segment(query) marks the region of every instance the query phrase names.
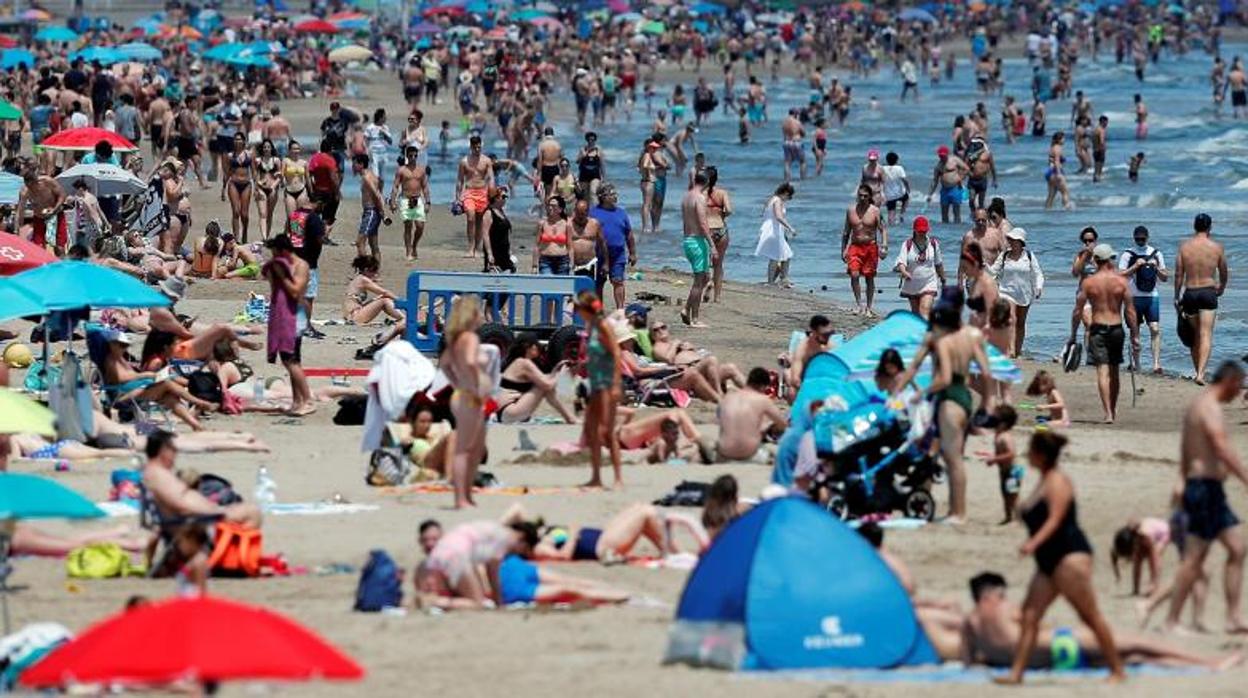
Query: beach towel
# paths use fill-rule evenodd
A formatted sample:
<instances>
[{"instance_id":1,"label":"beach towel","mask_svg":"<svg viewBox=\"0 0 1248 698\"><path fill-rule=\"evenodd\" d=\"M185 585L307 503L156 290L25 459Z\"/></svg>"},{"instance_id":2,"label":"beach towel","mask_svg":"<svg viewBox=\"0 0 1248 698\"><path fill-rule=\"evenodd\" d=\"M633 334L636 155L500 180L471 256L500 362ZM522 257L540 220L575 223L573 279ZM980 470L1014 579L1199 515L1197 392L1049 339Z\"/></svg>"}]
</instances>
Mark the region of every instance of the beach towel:
<instances>
[{"instance_id":1,"label":"beach towel","mask_svg":"<svg viewBox=\"0 0 1248 698\"><path fill-rule=\"evenodd\" d=\"M369 372L366 382L368 395L361 452L369 452L380 447L386 423L401 418L412 396L417 392L427 389L432 383L437 372L433 364L407 341L397 340L388 344L375 354L373 367Z\"/></svg>"},{"instance_id":2,"label":"beach towel","mask_svg":"<svg viewBox=\"0 0 1248 698\"><path fill-rule=\"evenodd\" d=\"M582 487L567 487L553 486L541 487L519 486L502 486L500 487L473 487L473 494L512 496L535 495L593 493L601 492L601 489ZM445 482L430 482L405 486L380 488L381 494L389 496L400 496L410 494L442 494L454 492L452 486Z\"/></svg>"}]
</instances>

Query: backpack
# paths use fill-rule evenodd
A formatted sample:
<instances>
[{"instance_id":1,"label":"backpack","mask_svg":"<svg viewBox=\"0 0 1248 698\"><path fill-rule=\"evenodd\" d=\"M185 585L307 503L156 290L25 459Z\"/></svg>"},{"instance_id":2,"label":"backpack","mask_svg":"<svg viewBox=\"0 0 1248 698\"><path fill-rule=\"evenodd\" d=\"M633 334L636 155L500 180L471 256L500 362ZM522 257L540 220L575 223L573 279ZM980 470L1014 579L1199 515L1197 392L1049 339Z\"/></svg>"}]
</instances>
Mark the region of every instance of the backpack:
<instances>
[{"instance_id":1,"label":"backpack","mask_svg":"<svg viewBox=\"0 0 1248 698\"><path fill-rule=\"evenodd\" d=\"M219 376L207 370L200 370L186 375L188 390L192 396L205 401L219 404L223 402L223 392Z\"/></svg>"},{"instance_id":2,"label":"backpack","mask_svg":"<svg viewBox=\"0 0 1248 698\"><path fill-rule=\"evenodd\" d=\"M229 577L258 577L261 569L262 545L262 535L261 530L226 521L215 524L216 536L213 549L209 557L209 567L214 575Z\"/></svg>"},{"instance_id":3,"label":"backpack","mask_svg":"<svg viewBox=\"0 0 1248 698\"><path fill-rule=\"evenodd\" d=\"M1158 272L1156 267L1146 265L1137 270L1134 277L1136 289L1142 293L1152 293L1156 287ZM1124 251L1129 256L1128 267L1134 265L1138 259L1155 262L1158 255L1157 250L1153 249L1148 255L1141 255L1130 250Z\"/></svg>"},{"instance_id":4,"label":"backpack","mask_svg":"<svg viewBox=\"0 0 1248 698\"><path fill-rule=\"evenodd\" d=\"M358 426L364 424L367 408L367 396L347 396L339 399L338 404L339 408L331 420L334 424L342 426Z\"/></svg>"},{"instance_id":5,"label":"backpack","mask_svg":"<svg viewBox=\"0 0 1248 698\"><path fill-rule=\"evenodd\" d=\"M354 610L364 612L379 612L386 608L400 607L402 603L402 578L401 570L390 556L384 550L376 549L369 552L369 558L361 573L356 595Z\"/></svg>"},{"instance_id":6,"label":"backpack","mask_svg":"<svg viewBox=\"0 0 1248 698\"><path fill-rule=\"evenodd\" d=\"M245 501L234 489L231 482L220 476L204 472L195 483L195 489L203 496L222 507Z\"/></svg>"},{"instance_id":7,"label":"backpack","mask_svg":"<svg viewBox=\"0 0 1248 698\"><path fill-rule=\"evenodd\" d=\"M400 449L394 448L381 448L373 450L370 458L365 481L368 485L381 487L402 485L406 483L412 470L412 463Z\"/></svg>"}]
</instances>

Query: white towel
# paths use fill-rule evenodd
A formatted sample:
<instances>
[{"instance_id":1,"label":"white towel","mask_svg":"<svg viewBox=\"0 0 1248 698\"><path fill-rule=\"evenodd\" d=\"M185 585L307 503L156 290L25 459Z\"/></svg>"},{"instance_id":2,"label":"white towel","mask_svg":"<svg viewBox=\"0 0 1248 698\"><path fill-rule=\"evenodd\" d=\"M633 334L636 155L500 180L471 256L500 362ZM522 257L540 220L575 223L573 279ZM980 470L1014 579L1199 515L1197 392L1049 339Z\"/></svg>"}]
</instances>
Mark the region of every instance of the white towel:
<instances>
[{"instance_id":1,"label":"white towel","mask_svg":"<svg viewBox=\"0 0 1248 698\"><path fill-rule=\"evenodd\" d=\"M369 452L381 446L385 424L402 416L411 397L417 392L427 389L433 381L437 370L431 361L423 355L411 344L402 340L396 340L389 343L375 354L373 367L367 377L368 399L364 426L365 430L361 446L362 452Z\"/></svg>"}]
</instances>

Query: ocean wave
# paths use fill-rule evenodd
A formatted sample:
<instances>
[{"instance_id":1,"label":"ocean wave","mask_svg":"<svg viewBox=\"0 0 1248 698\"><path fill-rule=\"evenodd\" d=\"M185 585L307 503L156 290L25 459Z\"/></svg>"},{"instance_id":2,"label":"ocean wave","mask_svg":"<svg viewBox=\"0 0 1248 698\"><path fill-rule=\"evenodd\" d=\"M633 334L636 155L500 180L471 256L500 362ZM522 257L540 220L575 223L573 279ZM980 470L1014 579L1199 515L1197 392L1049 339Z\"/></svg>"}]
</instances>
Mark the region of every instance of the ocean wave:
<instances>
[{"instance_id":1,"label":"ocean wave","mask_svg":"<svg viewBox=\"0 0 1248 698\"><path fill-rule=\"evenodd\" d=\"M1248 189L1248 178L1239 179L1235 184L1230 187L1233 190L1244 190Z\"/></svg>"},{"instance_id":2,"label":"ocean wave","mask_svg":"<svg viewBox=\"0 0 1248 698\"><path fill-rule=\"evenodd\" d=\"M1218 212L1241 212L1248 211L1248 202L1237 202L1221 200L1208 200L1195 197L1180 197L1169 207L1173 210L1183 211Z\"/></svg>"},{"instance_id":3,"label":"ocean wave","mask_svg":"<svg viewBox=\"0 0 1248 698\"><path fill-rule=\"evenodd\" d=\"M1197 117L1177 117L1161 116L1149 113L1148 122L1150 130L1186 129L1208 125L1209 120ZM1103 114L1109 118L1111 124L1121 123L1135 124L1135 112L1122 112L1108 111Z\"/></svg>"},{"instance_id":4,"label":"ocean wave","mask_svg":"<svg viewBox=\"0 0 1248 698\"><path fill-rule=\"evenodd\" d=\"M1190 147L1190 151L1198 154L1224 156L1229 155L1228 151L1248 151L1248 129L1233 129L1219 135L1203 139Z\"/></svg>"}]
</instances>

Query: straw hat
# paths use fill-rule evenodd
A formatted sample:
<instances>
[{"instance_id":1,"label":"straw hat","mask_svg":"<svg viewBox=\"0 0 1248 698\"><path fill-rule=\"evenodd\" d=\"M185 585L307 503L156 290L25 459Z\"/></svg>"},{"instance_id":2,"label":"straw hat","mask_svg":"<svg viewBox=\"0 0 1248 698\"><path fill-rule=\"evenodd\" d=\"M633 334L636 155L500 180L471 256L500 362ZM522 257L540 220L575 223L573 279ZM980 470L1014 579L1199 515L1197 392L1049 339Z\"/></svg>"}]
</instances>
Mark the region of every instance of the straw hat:
<instances>
[{"instance_id":1,"label":"straw hat","mask_svg":"<svg viewBox=\"0 0 1248 698\"><path fill-rule=\"evenodd\" d=\"M621 317L610 317L607 321L609 327L618 344L621 344L627 341L636 339L636 334L627 320Z\"/></svg>"}]
</instances>

